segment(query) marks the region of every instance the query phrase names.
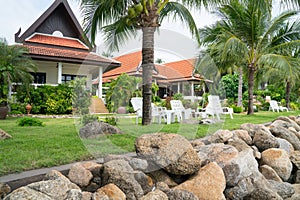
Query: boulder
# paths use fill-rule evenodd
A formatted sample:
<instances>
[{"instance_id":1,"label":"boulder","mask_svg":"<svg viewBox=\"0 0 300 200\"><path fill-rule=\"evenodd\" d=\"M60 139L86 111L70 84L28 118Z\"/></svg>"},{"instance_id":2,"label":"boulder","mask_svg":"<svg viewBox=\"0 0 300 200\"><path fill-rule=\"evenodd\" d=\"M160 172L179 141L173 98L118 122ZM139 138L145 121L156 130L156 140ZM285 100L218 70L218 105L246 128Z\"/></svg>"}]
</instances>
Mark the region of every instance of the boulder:
<instances>
[{"instance_id":1,"label":"boulder","mask_svg":"<svg viewBox=\"0 0 300 200\"><path fill-rule=\"evenodd\" d=\"M128 163L127 161L120 159L122 160L114 160L107 162L103 164L104 169L103 172L103 184L107 184L112 183L119 187L126 195L127 198L133 200L140 199L144 194L142 187L134 177L135 173L136 173Z\"/></svg>"},{"instance_id":2,"label":"boulder","mask_svg":"<svg viewBox=\"0 0 300 200\"><path fill-rule=\"evenodd\" d=\"M12 138L12 136L6 132L4 130L0 129L0 140L8 139Z\"/></svg>"},{"instance_id":3,"label":"boulder","mask_svg":"<svg viewBox=\"0 0 300 200\"><path fill-rule=\"evenodd\" d=\"M287 182L278 182L273 180L269 180L269 182L273 191L277 192L277 194L278 194L284 199L286 199L292 196L295 192L294 188L293 188L292 184L291 184Z\"/></svg>"},{"instance_id":4,"label":"boulder","mask_svg":"<svg viewBox=\"0 0 300 200\"><path fill-rule=\"evenodd\" d=\"M32 189L26 186L19 188L15 190L3 199L6 200L39 200L43 199L44 200L54 200L54 199L47 195L42 192Z\"/></svg>"},{"instance_id":5,"label":"boulder","mask_svg":"<svg viewBox=\"0 0 300 200\"><path fill-rule=\"evenodd\" d=\"M160 170L150 172L149 174L152 178L155 183L163 182L169 186L167 187L173 187L178 185L164 170L160 169Z\"/></svg>"},{"instance_id":6,"label":"boulder","mask_svg":"<svg viewBox=\"0 0 300 200\"><path fill-rule=\"evenodd\" d=\"M211 143L224 143L228 141L229 139L233 137L233 132L232 132L228 130L219 130L214 133L210 135L209 134L208 141Z\"/></svg>"},{"instance_id":7,"label":"boulder","mask_svg":"<svg viewBox=\"0 0 300 200\"><path fill-rule=\"evenodd\" d=\"M278 182L282 182L281 178L278 175L274 169L267 165L263 165L259 167L259 170L265 178L269 180L273 180Z\"/></svg>"},{"instance_id":8,"label":"boulder","mask_svg":"<svg viewBox=\"0 0 300 200\"><path fill-rule=\"evenodd\" d=\"M290 155L290 159L292 163L296 166L299 171L300 169L300 151L293 151Z\"/></svg>"},{"instance_id":9,"label":"boulder","mask_svg":"<svg viewBox=\"0 0 300 200\"><path fill-rule=\"evenodd\" d=\"M5 183L1 183L0 181L0 199L2 199L8 194L11 192L11 189L9 185Z\"/></svg>"},{"instance_id":10,"label":"boulder","mask_svg":"<svg viewBox=\"0 0 300 200\"><path fill-rule=\"evenodd\" d=\"M81 200L83 199L83 195L81 190L79 189L72 189L67 192L67 196L65 200Z\"/></svg>"},{"instance_id":11,"label":"boulder","mask_svg":"<svg viewBox=\"0 0 300 200\"><path fill-rule=\"evenodd\" d=\"M277 147L284 150L290 155L294 150L294 148L292 144L286 140L281 138L277 138L279 137L276 138L279 144L279 147Z\"/></svg>"},{"instance_id":12,"label":"boulder","mask_svg":"<svg viewBox=\"0 0 300 200\"><path fill-rule=\"evenodd\" d=\"M276 171L276 172L283 181L287 181L291 175L292 169L292 164L289 158L289 157L288 153L284 150L275 148L271 148L262 152L262 155L261 164L265 164L268 165Z\"/></svg>"},{"instance_id":13,"label":"boulder","mask_svg":"<svg viewBox=\"0 0 300 200\"><path fill-rule=\"evenodd\" d=\"M240 129L247 131L250 137L253 138L256 132L262 129L263 129L263 130L267 128L263 125L258 124L244 123L246 124L242 124L240 127Z\"/></svg>"},{"instance_id":14,"label":"boulder","mask_svg":"<svg viewBox=\"0 0 300 200\"><path fill-rule=\"evenodd\" d=\"M155 190L151 192L150 192L146 195L141 198L141 200L168 200L168 196L163 192L162 191L157 189L158 190Z\"/></svg>"},{"instance_id":15,"label":"boulder","mask_svg":"<svg viewBox=\"0 0 300 200\"><path fill-rule=\"evenodd\" d=\"M249 145L252 145L253 141L252 143L252 139L248 132L249 131L239 129L237 130L232 131L234 135L235 135L241 139Z\"/></svg>"},{"instance_id":16,"label":"boulder","mask_svg":"<svg viewBox=\"0 0 300 200\"><path fill-rule=\"evenodd\" d=\"M102 199L106 199L110 200L111 199L126 200L126 195L122 192L123 191L114 184L108 184L98 189L93 195L93 199L97 200L97 199L101 200Z\"/></svg>"},{"instance_id":17,"label":"boulder","mask_svg":"<svg viewBox=\"0 0 300 200\"><path fill-rule=\"evenodd\" d=\"M138 158L131 158L133 159L129 160L129 163L131 167L135 170L146 171L148 167L148 163L147 160Z\"/></svg>"},{"instance_id":18,"label":"boulder","mask_svg":"<svg viewBox=\"0 0 300 200\"><path fill-rule=\"evenodd\" d=\"M81 163L77 163L73 165L72 165L70 169L68 174L68 178L74 183L80 186L81 187L88 186L93 177L93 175L89 170L84 167L83 167Z\"/></svg>"},{"instance_id":19,"label":"boulder","mask_svg":"<svg viewBox=\"0 0 300 200\"><path fill-rule=\"evenodd\" d=\"M84 126L79 130L80 136L82 138L95 138L100 136L104 134L119 134L122 132L118 128L107 123L101 121L99 122L95 121L90 123L89 123Z\"/></svg>"},{"instance_id":20,"label":"boulder","mask_svg":"<svg viewBox=\"0 0 300 200\"><path fill-rule=\"evenodd\" d=\"M286 122L290 125L287 126L290 126L294 128L297 132L300 131L300 126L293 120L288 117L284 116L280 116L275 120L274 120L276 124L276 121L279 121L279 123L283 123L282 121Z\"/></svg>"},{"instance_id":21,"label":"boulder","mask_svg":"<svg viewBox=\"0 0 300 200\"><path fill-rule=\"evenodd\" d=\"M218 199L220 200L225 199L223 192L224 191L226 186L226 182L224 174L221 167L216 163L215 162L211 162L203 167L198 171L198 173L188 180L179 185L174 188L176 189L185 190L190 192L194 194L200 199L213 200Z\"/></svg>"},{"instance_id":22,"label":"boulder","mask_svg":"<svg viewBox=\"0 0 300 200\"><path fill-rule=\"evenodd\" d=\"M196 195L186 190L172 189L170 189L163 192L167 194L169 200L200 200Z\"/></svg>"},{"instance_id":23,"label":"boulder","mask_svg":"<svg viewBox=\"0 0 300 200\"><path fill-rule=\"evenodd\" d=\"M233 187L242 179L250 176L253 174L261 174L258 170L258 164L253 154L253 150L249 149L248 149L239 153L239 155L233 159L223 167L223 169L226 179L227 185Z\"/></svg>"},{"instance_id":24,"label":"boulder","mask_svg":"<svg viewBox=\"0 0 300 200\"><path fill-rule=\"evenodd\" d=\"M216 162L221 167L223 167L233 159L237 157L238 157L239 152L238 151L236 148L230 145L226 145L222 143L216 143L218 144L213 144L202 146L197 149L199 158L202 162L202 165L204 165L210 162Z\"/></svg>"},{"instance_id":25,"label":"boulder","mask_svg":"<svg viewBox=\"0 0 300 200\"><path fill-rule=\"evenodd\" d=\"M192 174L199 170L201 162L196 152L193 148L189 141L182 136L175 134L156 133L154 134L149 134L143 135L137 138L135 143L135 147L137 155L151 162L153 162L164 169L168 172L172 174L181 175L185 175Z\"/></svg>"},{"instance_id":26,"label":"boulder","mask_svg":"<svg viewBox=\"0 0 300 200\"><path fill-rule=\"evenodd\" d=\"M227 145L230 145L234 147L240 152L249 148L250 149L252 148L243 140L238 137L233 137L227 141Z\"/></svg>"},{"instance_id":27,"label":"boulder","mask_svg":"<svg viewBox=\"0 0 300 200\"><path fill-rule=\"evenodd\" d=\"M272 123L271 129L270 130L274 136L287 140L288 142L292 144L295 150L300 150L300 141L298 137L292 132L289 129L279 125ZM278 120L274 122L278 122L280 120Z\"/></svg>"},{"instance_id":28,"label":"boulder","mask_svg":"<svg viewBox=\"0 0 300 200\"><path fill-rule=\"evenodd\" d=\"M259 129L254 135L253 139L253 143L260 151L261 152L267 149L271 148L275 148L279 147L279 142L277 140L268 129Z\"/></svg>"},{"instance_id":29,"label":"boulder","mask_svg":"<svg viewBox=\"0 0 300 200\"><path fill-rule=\"evenodd\" d=\"M146 194L151 191L152 191L154 187L154 183L151 177L147 175L141 171L137 171L134 175L135 180L140 184L144 192L144 194Z\"/></svg>"}]
</instances>

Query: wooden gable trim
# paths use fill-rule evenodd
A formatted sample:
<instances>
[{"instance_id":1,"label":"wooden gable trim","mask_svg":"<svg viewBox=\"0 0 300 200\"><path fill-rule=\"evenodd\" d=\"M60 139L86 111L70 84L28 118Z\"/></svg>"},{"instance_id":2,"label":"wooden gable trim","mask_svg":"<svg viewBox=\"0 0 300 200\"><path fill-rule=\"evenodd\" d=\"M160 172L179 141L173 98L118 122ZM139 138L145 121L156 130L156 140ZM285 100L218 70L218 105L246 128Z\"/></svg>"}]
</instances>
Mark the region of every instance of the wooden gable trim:
<instances>
[{"instance_id":1,"label":"wooden gable trim","mask_svg":"<svg viewBox=\"0 0 300 200\"><path fill-rule=\"evenodd\" d=\"M25 40L26 39L36 32L36 30L52 13L62 4L67 11L67 13L70 17L75 26L76 30L79 34L78 36L80 40L86 44L89 48L91 51L92 47L92 46L88 39L87 39L85 34L83 31L81 26L76 18L67 1L68 0L55 0L55 2L38 18L24 33L20 36L19 36L21 32L21 27L19 30L15 35L15 42L19 43L23 43Z\"/></svg>"}]
</instances>

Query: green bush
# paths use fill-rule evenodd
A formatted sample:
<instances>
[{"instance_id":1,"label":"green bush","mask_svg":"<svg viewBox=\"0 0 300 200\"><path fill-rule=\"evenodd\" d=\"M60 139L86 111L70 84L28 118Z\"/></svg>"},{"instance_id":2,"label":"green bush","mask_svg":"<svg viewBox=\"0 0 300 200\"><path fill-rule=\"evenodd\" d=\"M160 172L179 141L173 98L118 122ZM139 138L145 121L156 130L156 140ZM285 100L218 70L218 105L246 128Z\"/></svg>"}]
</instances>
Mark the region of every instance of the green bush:
<instances>
[{"instance_id":1,"label":"green bush","mask_svg":"<svg viewBox=\"0 0 300 200\"><path fill-rule=\"evenodd\" d=\"M243 107L239 106L237 106L233 105L232 108L233 108L233 112L236 113L241 113L243 111Z\"/></svg>"},{"instance_id":2,"label":"green bush","mask_svg":"<svg viewBox=\"0 0 300 200\"><path fill-rule=\"evenodd\" d=\"M92 115L86 114L87 115L83 115L82 118L81 122L84 126L85 125L92 122L97 121L98 121L98 117L96 115Z\"/></svg>"},{"instance_id":3,"label":"green bush","mask_svg":"<svg viewBox=\"0 0 300 200\"><path fill-rule=\"evenodd\" d=\"M117 121L116 117L106 117L105 120L105 122L113 126L116 126L117 125Z\"/></svg>"},{"instance_id":4,"label":"green bush","mask_svg":"<svg viewBox=\"0 0 300 200\"><path fill-rule=\"evenodd\" d=\"M44 126L42 121L36 118L28 117L24 117L19 120L17 122L19 126Z\"/></svg>"},{"instance_id":5,"label":"green bush","mask_svg":"<svg viewBox=\"0 0 300 200\"><path fill-rule=\"evenodd\" d=\"M299 105L298 104L294 102L290 102L289 106L290 104L290 109L293 110L299 110Z\"/></svg>"}]
</instances>

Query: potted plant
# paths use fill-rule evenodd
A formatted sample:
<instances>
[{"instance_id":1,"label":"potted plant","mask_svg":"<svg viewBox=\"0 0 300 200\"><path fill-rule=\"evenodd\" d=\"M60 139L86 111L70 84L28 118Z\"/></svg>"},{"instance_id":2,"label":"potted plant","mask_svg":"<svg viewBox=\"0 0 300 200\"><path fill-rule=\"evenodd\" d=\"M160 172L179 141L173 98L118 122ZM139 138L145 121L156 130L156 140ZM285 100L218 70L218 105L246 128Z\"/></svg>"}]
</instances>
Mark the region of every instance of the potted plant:
<instances>
[{"instance_id":1,"label":"potted plant","mask_svg":"<svg viewBox=\"0 0 300 200\"><path fill-rule=\"evenodd\" d=\"M30 57L27 56L29 50L20 45L8 45L6 40L0 37L0 107L3 112L0 116L0 119L5 119L8 111L8 99L10 98L9 89L13 82L18 82L24 84L29 84L32 80L32 76L29 72L35 72L36 68Z\"/></svg>"}]
</instances>

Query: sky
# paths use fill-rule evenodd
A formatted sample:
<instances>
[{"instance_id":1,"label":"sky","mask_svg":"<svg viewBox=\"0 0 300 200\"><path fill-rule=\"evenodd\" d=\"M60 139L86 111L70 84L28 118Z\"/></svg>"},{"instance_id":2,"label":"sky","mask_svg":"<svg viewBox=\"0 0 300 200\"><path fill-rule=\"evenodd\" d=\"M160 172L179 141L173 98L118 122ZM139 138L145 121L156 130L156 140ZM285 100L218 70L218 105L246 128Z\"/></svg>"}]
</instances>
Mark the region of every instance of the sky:
<instances>
[{"instance_id":1,"label":"sky","mask_svg":"<svg viewBox=\"0 0 300 200\"><path fill-rule=\"evenodd\" d=\"M0 0L0 37L5 37L9 44L14 44L14 34L21 28L21 34L29 28L49 7L55 0ZM155 39L155 59L160 58L165 62L169 62L182 59L188 59L197 55L199 50L196 42L192 38L185 26L180 23L165 21L160 28L159 34L156 32ZM194 11L192 13L197 24L198 28L214 23L216 20L215 16L205 11L198 12ZM141 49L141 35L138 36L127 42L124 46L120 48L119 52L113 52L112 55L116 56ZM78 0L67 0L71 8L78 20L81 25L82 23L82 19ZM108 51L103 43L103 39L100 35L96 41L100 53Z\"/></svg>"}]
</instances>

